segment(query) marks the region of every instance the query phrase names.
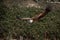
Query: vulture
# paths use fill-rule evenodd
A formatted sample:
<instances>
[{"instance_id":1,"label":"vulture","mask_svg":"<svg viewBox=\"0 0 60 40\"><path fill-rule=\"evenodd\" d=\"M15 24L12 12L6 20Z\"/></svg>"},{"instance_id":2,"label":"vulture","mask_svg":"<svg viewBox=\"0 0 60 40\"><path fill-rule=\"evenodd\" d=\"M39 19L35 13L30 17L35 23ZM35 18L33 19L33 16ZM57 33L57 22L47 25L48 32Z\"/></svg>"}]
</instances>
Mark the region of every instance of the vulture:
<instances>
[{"instance_id":1,"label":"vulture","mask_svg":"<svg viewBox=\"0 0 60 40\"><path fill-rule=\"evenodd\" d=\"M19 18L17 15L17 19L22 20L27 20L31 23L35 21L37 21L43 17L51 11L51 6L46 6L46 7L43 12L40 13L30 18Z\"/></svg>"}]
</instances>

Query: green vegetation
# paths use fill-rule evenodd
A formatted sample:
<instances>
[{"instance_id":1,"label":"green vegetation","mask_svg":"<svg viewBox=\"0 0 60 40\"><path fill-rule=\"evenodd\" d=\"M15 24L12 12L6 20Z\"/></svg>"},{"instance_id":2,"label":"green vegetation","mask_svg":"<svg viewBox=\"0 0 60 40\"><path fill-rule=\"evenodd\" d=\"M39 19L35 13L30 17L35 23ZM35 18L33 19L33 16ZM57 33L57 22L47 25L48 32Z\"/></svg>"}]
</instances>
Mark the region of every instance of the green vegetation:
<instances>
[{"instance_id":1,"label":"green vegetation","mask_svg":"<svg viewBox=\"0 0 60 40\"><path fill-rule=\"evenodd\" d=\"M43 9L42 8L39 9L39 8L27 8L26 7L24 8L23 6L22 8L16 7L14 6L12 8L6 8L6 7L3 7L3 9L1 8L0 11L3 11L4 14L3 14L4 16L3 16L4 19L3 20L0 20L0 26L4 32L4 33L2 31L3 35L8 36L8 35L13 35L14 34L14 35L17 35L18 34L18 35L22 35L22 36L28 36L28 35L31 35L32 37L34 37L35 40L43 40L44 37L44 33L46 31L50 32L51 38L52 38L52 35L56 35L52 33L56 33L57 36L60 37L60 8L56 10L51 11L51 12L37 22L35 22L31 24L28 21L22 21L22 20L19 20L16 18L16 16L19 16L19 17L31 17L37 14L38 12L41 12ZM2 16L2 12L0 12L0 15ZM2 19L1 17L0 19ZM7 30L5 31L5 30ZM7 34L9 34L7 35ZM4 30L3 30L4 29Z\"/></svg>"}]
</instances>

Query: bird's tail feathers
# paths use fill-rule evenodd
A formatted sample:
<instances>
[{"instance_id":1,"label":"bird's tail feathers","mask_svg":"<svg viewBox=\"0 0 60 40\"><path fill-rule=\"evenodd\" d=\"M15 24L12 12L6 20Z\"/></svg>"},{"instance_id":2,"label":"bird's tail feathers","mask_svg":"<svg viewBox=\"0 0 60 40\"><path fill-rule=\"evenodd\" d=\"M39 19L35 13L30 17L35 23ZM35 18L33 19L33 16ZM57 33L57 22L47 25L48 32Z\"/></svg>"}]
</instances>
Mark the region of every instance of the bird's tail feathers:
<instances>
[{"instance_id":1,"label":"bird's tail feathers","mask_svg":"<svg viewBox=\"0 0 60 40\"><path fill-rule=\"evenodd\" d=\"M22 19L18 16L15 17L20 20Z\"/></svg>"}]
</instances>

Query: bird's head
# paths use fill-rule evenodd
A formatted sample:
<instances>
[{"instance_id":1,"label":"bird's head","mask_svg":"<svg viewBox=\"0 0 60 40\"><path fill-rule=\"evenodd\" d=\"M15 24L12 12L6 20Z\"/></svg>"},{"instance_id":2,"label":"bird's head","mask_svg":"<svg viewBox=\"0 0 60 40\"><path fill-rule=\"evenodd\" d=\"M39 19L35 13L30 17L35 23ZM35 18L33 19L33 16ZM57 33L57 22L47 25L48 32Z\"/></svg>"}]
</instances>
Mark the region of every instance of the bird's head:
<instances>
[{"instance_id":1,"label":"bird's head","mask_svg":"<svg viewBox=\"0 0 60 40\"><path fill-rule=\"evenodd\" d=\"M33 19L31 19L30 18L29 23L33 23Z\"/></svg>"}]
</instances>

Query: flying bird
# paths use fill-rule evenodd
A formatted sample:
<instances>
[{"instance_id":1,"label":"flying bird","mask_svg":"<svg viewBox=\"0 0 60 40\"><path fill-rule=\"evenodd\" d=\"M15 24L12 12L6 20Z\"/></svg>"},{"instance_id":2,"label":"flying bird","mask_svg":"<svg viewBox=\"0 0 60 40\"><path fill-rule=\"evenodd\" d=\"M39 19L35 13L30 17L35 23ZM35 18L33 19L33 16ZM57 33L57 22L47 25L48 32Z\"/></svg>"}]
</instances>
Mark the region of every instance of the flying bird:
<instances>
[{"instance_id":1,"label":"flying bird","mask_svg":"<svg viewBox=\"0 0 60 40\"><path fill-rule=\"evenodd\" d=\"M17 19L22 20L27 20L31 23L35 21L37 21L43 17L51 11L51 6L46 6L45 10L42 12L30 18L21 18L17 17Z\"/></svg>"}]
</instances>

